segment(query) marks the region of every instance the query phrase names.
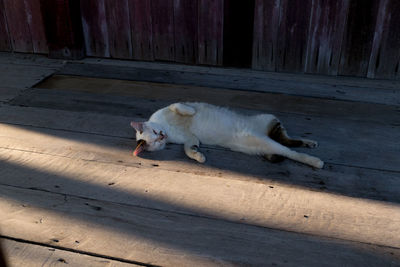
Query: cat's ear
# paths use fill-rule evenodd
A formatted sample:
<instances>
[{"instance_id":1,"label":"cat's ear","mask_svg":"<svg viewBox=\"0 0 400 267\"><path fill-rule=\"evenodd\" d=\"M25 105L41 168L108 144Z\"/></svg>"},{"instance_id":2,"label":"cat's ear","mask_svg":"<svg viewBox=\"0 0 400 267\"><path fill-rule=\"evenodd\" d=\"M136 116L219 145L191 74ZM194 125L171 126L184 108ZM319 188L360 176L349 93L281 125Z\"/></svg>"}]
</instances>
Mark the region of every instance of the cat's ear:
<instances>
[{"instance_id":1,"label":"cat's ear","mask_svg":"<svg viewBox=\"0 0 400 267\"><path fill-rule=\"evenodd\" d=\"M138 132L142 133L144 129L144 123L142 122L133 122L133 120L130 124L132 128L133 127L136 131L140 131Z\"/></svg>"}]
</instances>

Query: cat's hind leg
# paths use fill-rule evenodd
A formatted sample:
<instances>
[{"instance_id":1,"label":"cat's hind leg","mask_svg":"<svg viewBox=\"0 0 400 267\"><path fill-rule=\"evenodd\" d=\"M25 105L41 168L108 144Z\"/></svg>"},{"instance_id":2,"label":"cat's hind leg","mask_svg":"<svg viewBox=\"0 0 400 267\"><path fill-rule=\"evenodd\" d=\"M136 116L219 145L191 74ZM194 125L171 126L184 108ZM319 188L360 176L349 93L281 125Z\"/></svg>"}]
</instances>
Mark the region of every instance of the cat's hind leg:
<instances>
[{"instance_id":1,"label":"cat's hind leg","mask_svg":"<svg viewBox=\"0 0 400 267\"><path fill-rule=\"evenodd\" d=\"M307 139L296 139L292 138L288 135L286 130L280 122L276 119L271 122L271 126L268 131L267 135L272 139L283 145L290 147L305 147L314 148L318 146L318 143L315 141Z\"/></svg>"},{"instance_id":2,"label":"cat's hind leg","mask_svg":"<svg viewBox=\"0 0 400 267\"><path fill-rule=\"evenodd\" d=\"M193 136L189 138L188 137L184 144L184 149L185 153L188 157L197 161L201 163L204 163L206 160L206 158L203 153L199 152L199 140L194 136Z\"/></svg>"},{"instance_id":3,"label":"cat's hind leg","mask_svg":"<svg viewBox=\"0 0 400 267\"><path fill-rule=\"evenodd\" d=\"M232 148L234 150L239 151L250 154L267 155L276 155L281 156L303 163L311 166L317 168L322 168L324 164L319 158L302 153L296 152L266 136L262 136L246 135L241 138L237 145Z\"/></svg>"}]
</instances>

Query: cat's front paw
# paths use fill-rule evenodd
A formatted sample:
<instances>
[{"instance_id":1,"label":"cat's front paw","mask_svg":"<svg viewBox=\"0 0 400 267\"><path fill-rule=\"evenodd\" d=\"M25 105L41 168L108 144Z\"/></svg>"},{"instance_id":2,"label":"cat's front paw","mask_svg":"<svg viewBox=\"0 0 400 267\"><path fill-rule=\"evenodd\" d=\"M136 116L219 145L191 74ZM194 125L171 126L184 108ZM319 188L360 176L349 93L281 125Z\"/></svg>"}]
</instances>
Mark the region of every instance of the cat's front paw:
<instances>
[{"instance_id":1,"label":"cat's front paw","mask_svg":"<svg viewBox=\"0 0 400 267\"><path fill-rule=\"evenodd\" d=\"M318 142L311 140L302 140L303 142L303 146L310 148L314 148L318 147Z\"/></svg>"},{"instance_id":2,"label":"cat's front paw","mask_svg":"<svg viewBox=\"0 0 400 267\"><path fill-rule=\"evenodd\" d=\"M206 161L206 157L201 153L200 152L196 152L195 157L194 159L198 161L200 163L204 163Z\"/></svg>"}]
</instances>

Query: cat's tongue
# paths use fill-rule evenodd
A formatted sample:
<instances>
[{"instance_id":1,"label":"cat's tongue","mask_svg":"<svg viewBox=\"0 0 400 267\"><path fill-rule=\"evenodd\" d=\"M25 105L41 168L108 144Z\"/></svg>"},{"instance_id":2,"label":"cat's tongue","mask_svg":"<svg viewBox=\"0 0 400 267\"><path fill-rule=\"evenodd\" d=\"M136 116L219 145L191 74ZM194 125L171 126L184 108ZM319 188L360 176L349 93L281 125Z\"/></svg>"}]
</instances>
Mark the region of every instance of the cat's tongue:
<instances>
[{"instance_id":1,"label":"cat's tongue","mask_svg":"<svg viewBox=\"0 0 400 267\"><path fill-rule=\"evenodd\" d=\"M133 153L134 156L136 156L143 151L144 151L144 147L145 141L142 140L142 141L138 143L136 148L135 149Z\"/></svg>"}]
</instances>

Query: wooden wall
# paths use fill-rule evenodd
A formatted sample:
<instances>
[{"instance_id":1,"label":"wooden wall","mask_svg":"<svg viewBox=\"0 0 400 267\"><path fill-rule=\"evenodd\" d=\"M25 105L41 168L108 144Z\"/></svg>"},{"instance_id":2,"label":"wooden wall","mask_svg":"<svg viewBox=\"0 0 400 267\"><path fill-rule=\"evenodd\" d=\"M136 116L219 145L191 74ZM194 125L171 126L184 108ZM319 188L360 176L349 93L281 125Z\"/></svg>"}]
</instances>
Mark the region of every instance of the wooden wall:
<instances>
[{"instance_id":1,"label":"wooden wall","mask_svg":"<svg viewBox=\"0 0 400 267\"><path fill-rule=\"evenodd\" d=\"M71 19L72 23L80 23L78 34L72 36L66 46L74 43L78 55L80 50L78 37L82 35L82 50L88 56L153 61L163 61L193 64L225 66L250 67L257 70L356 76L375 78L400 79L400 0L252 0L248 1L222 0L56 0L54 6L69 6L80 10L71 10L70 14L79 14L79 20ZM69 34L62 32L72 27L52 27L58 30L49 31L48 16L43 16L42 11L47 15L51 11L49 7L50 0L0 0L0 51L11 51L46 54L55 47L63 49L62 43L58 44L52 32L56 32L61 37Z\"/></svg>"},{"instance_id":2,"label":"wooden wall","mask_svg":"<svg viewBox=\"0 0 400 267\"><path fill-rule=\"evenodd\" d=\"M256 0L254 24L253 57L252 65L254 69L273 71L280 71L337 75L345 75L378 78L400 79L400 73L399 69L400 55L400 1L395 0L261 0Z\"/></svg>"},{"instance_id":3,"label":"wooden wall","mask_svg":"<svg viewBox=\"0 0 400 267\"><path fill-rule=\"evenodd\" d=\"M121 58L128 59L169 61L190 64L222 65L223 4L223 0L109 0L86 0L81 2L81 8L86 50L87 56Z\"/></svg>"},{"instance_id":4,"label":"wooden wall","mask_svg":"<svg viewBox=\"0 0 400 267\"><path fill-rule=\"evenodd\" d=\"M48 50L43 21L40 6L40 0L0 0L0 51L11 51L33 53L48 53Z\"/></svg>"}]
</instances>

